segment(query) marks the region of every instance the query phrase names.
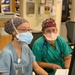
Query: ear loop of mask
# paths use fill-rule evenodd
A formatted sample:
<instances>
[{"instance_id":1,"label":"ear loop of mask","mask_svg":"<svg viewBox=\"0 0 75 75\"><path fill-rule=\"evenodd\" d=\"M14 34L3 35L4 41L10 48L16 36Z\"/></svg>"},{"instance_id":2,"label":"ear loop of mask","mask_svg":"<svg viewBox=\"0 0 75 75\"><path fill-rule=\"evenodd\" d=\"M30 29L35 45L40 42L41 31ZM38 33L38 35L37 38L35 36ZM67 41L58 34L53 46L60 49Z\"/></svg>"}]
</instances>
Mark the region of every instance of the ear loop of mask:
<instances>
[{"instance_id":1,"label":"ear loop of mask","mask_svg":"<svg viewBox=\"0 0 75 75\"><path fill-rule=\"evenodd\" d=\"M11 19L12 25L14 29L17 33L18 34L19 34L15 26L14 25L13 19Z\"/></svg>"},{"instance_id":2,"label":"ear loop of mask","mask_svg":"<svg viewBox=\"0 0 75 75\"><path fill-rule=\"evenodd\" d=\"M12 25L17 34L19 34L19 33L16 28L14 24L13 19L11 19ZM18 37L17 38L18 40Z\"/></svg>"}]
</instances>

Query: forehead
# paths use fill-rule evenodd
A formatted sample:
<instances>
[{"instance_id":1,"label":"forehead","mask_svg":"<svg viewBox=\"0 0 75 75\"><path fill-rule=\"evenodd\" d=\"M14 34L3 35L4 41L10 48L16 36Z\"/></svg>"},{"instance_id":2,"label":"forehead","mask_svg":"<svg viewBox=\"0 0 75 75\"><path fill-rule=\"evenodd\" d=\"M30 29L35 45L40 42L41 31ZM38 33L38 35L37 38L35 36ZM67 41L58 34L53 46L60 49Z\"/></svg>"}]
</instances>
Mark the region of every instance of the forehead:
<instances>
[{"instance_id":1,"label":"forehead","mask_svg":"<svg viewBox=\"0 0 75 75\"><path fill-rule=\"evenodd\" d=\"M23 23L16 28L30 28L30 27L29 23L25 22L26 23Z\"/></svg>"},{"instance_id":2,"label":"forehead","mask_svg":"<svg viewBox=\"0 0 75 75\"><path fill-rule=\"evenodd\" d=\"M58 29L55 27L49 27L44 30L47 30Z\"/></svg>"}]
</instances>

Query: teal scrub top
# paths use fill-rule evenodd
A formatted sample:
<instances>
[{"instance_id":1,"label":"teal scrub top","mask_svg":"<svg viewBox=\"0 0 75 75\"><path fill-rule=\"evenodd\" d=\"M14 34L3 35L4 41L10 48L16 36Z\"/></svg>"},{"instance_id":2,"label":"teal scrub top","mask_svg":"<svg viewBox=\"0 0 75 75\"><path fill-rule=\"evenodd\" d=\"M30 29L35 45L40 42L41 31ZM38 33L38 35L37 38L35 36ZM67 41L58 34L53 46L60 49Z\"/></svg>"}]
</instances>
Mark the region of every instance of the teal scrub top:
<instances>
[{"instance_id":1,"label":"teal scrub top","mask_svg":"<svg viewBox=\"0 0 75 75\"><path fill-rule=\"evenodd\" d=\"M62 58L63 58L64 55L64 57L67 56L72 53L72 49L71 48L66 41L66 40L59 36L57 38L55 41L56 49L52 49L54 48L47 42L46 41L43 35L42 37L41 37L34 42L32 49L32 51L36 58L36 61L39 62L44 61L42 62L53 63L59 65L64 69L64 62ZM50 69L45 70L49 73L52 73L50 74L54 75L54 71L51 69Z\"/></svg>"},{"instance_id":2,"label":"teal scrub top","mask_svg":"<svg viewBox=\"0 0 75 75\"><path fill-rule=\"evenodd\" d=\"M35 60L35 57L32 52L28 46L29 45L24 44L22 47L22 54L20 63L18 63L18 56L16 52L14 46L13 48L12 43L9 44L4 48L2 52L0 52L0 72L4 74L5 75L17 75L18 69L20 67L21 67L22 75L32 75L32 71L33 71L32 65Z\"/></svg>"}]
</instances>

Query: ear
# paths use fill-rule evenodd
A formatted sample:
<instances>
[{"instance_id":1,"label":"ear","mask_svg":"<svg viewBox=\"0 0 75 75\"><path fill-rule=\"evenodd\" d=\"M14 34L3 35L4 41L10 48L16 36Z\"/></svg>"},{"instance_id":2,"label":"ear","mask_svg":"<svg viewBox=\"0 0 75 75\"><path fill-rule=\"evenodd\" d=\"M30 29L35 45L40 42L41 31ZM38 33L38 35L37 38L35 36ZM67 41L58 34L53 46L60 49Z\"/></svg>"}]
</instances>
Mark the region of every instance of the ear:
<instances>
[{"instance_id":1,"label":"ear","mask_svg":"<svg viewBox=\"0 0 75 75\"><path fill-rule=\"evenodd\" d=\"M56 27L56 29L58 33L58 29Z\"/></svg>"},{"instance_id":2,"label":"ear","mask_svg":"<svg viewBox=\"0 0 75 75\"><path fill-rule=\"evenodd\" d=\"M14 31L11 33L15 36L17 34L16 31Z\"/></svg>"},{"instance_id":3,"label":"ear","mask_svg":"<svg viewBox=\"0 0 75 75\"><path fill-rule=\"evenodd\" d=\"M44 30L43 32L42 30L42 34L45 34Z\"/></svg>"}]
</instances>

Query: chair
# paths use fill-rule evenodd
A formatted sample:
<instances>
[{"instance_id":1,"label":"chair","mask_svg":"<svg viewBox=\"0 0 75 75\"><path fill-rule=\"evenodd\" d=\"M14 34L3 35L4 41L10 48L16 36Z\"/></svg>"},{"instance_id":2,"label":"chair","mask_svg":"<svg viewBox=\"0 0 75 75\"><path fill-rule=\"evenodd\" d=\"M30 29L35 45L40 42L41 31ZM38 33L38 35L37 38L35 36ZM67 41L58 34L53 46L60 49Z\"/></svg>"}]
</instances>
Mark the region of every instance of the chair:
<instances>
[{"instance_id":1,"label":"chair","mask_svg":"<svg viewBox=\"0 0 75 75\"><path fill-rule=\"evenodd\" d=\"M73 21L67 21L66 24L67 34L67 38L70 46L74 46L75 42L75 22Z\"/></svg>"},{"instance_id":2,"label":"chair","mask_svg":"<svg viewBox=\"0 0 75 75\"><path fill-rule=\"evenodd\" d=\"M68 42L70 42L69 46L70 44L70 46L74 46L72 54L71 62L68 75L75 75L75 70L74 72L75 68L75 22L73 21L67 21L66 23L67 35Z\"/></svg>"},{"instance_id":3,"label":"chair","mask_svg":"<svg viewBox=\"0 0 75 75\"><path fill-rule=\"evenodd\" d=\"M35 41L36 40L40 37L42 36L42 32L41 31L39 32L32 32L33 38L32 42L31 43L30 45L29 43L29 47L32 49L33 44Z\"/></svg>"}]
</instances>

